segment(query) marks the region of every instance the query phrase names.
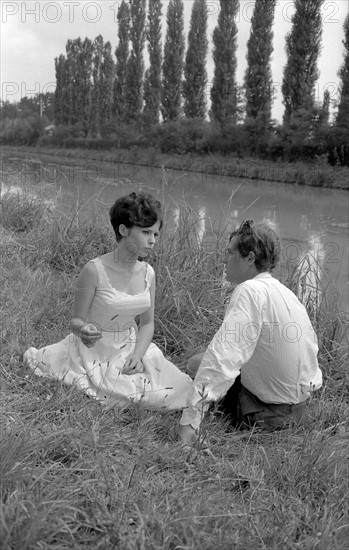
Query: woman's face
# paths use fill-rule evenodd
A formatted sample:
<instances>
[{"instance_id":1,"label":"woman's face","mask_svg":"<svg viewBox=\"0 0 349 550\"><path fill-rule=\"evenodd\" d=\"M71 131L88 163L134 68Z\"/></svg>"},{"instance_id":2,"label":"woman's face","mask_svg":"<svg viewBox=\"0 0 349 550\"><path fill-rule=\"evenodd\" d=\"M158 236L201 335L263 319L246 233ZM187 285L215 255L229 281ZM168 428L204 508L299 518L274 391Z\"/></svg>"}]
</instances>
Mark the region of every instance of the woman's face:
<instances>
[{"instance_id":1,"label":"woman's face","mask_svg":"<svg viewBox=\"0 0 349 550\"><path fill-rule=\"evenodd\" d=\"M121 241L122 246L127 249L131 257L137 258L138 257L145 258L153 249L160 231L160 223L158 220L153 226L149 227L145 227L133 226L127 229L127 233L125 237Z\"/></svg>"}]
</instances>

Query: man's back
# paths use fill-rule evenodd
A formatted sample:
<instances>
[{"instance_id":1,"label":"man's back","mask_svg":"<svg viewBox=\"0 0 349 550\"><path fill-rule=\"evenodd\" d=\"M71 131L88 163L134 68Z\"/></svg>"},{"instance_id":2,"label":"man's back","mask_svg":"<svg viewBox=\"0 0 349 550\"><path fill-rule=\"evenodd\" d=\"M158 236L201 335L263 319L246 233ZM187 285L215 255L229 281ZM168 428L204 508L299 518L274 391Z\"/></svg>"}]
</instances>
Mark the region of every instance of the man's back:
<instances>
[{"instance_id":1,"label":"man's back","mask_svg":"<svg viewBox=\"0 0 349 550\"><path fill-rule=\"evenodd\" d=\"M273 403L297 403L309 397L310 390L320 388L322 381L321 371L318 367L317 356L318 351L317 338L305 308L300 302L294 293L265 271L253 279L240 284L240 293L243 289L255 304L251 305L251 311L256 311L257 303L259 312L257 322L260 326L260 330L253 355L241 368L242 384L250 391L266 402ZM244 336L248 337L247 330Z\"/></svg>"}]
</instances>

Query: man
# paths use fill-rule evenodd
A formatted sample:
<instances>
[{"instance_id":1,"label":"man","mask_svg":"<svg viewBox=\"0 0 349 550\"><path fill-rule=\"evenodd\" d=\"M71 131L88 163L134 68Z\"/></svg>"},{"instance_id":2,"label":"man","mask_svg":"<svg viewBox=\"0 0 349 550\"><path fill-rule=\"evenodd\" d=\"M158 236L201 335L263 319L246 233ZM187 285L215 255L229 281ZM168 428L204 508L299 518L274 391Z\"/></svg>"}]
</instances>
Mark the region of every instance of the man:
<instances>
[{"instance_id":1,"label":"man","mask_svg":"<svg viewBox=\"0 0 349 550\"><path fill-rule=\"evenodd\" d=\"M210 402L220 400L219 410L227 415L235 426L256 425L272 429L285 427L302 419L310 393L322 386L322 376L317 359L318 348L316 336L305 308L291 291L271 275L280 258L280 239L273 229L266 225L247 221L231 234L227 252L226 277L228 281L238 285L233 293L222 325L212 340L205 353L190 359L188 366L191 373L198 368L188 406L183 412L180 424L180 439L187 444L197 440L197 431Z\"/></svg>"}]
</instances>

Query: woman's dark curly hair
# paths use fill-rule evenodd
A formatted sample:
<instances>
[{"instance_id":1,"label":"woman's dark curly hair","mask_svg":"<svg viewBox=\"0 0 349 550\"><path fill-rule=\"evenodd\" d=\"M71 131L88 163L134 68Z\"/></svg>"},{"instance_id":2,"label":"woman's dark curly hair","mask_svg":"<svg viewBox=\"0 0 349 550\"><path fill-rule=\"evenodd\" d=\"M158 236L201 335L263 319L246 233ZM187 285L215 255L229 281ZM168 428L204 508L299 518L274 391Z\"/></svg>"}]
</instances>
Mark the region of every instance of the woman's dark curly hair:
<instances>
[{"instance_id":1,"label":"woman's dark curly hair","mask_svg":"<svg viewBox=\"0 0 349 550\"><path fill-rule=\"evenodd\" d=\"M116 236L116 240L119 241L122 237L119 231L119 226L122 224L129 228L133 226L146 227L151 227L159 220L161 229L163 222L161 208L161 203L158 201L150 194L142 192L137 193L133 192L128 195L122 197L116 200L114 204L110 209L109 213L111 224L114 230Z\"/></svg>"},{"instance_id":2,"label":"woman's dark curly hair","mask_svg":"<svg viewBox=\"0 0 349 550\"><path fill-rule=\"evenodd\" d=\"M253 220L248 220L241 223L239 228L233 231L230 235L229 241L234 237L237 237L236 246L238 251L242 257L248 256L249 252L253 251L255 255L255 266L259 272L268 271L272 271L276 266L280 259L281 247L279 235L270 226L261 223L255 224Z\"/></svg>"}]
</instances>

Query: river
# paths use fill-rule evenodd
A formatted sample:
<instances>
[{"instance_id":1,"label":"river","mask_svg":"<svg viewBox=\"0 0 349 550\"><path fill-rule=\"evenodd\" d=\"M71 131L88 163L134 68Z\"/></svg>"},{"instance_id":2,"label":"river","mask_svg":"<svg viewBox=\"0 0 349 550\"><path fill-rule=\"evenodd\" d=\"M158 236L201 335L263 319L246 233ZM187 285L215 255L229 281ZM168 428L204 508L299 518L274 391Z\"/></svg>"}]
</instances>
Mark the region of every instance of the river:
<instances>
[{"instance_id":1,"label":"river","mask_svg":"<svg viewBox=\"0 0 349 550\"><path fill-rule=\"evenodd\" d=\"M184 202L191 207L197 216L199 232L202 236L213 226L228 230L245 219L270 222L281 235L283 243L283 260L294 265L308 251L318 266L317 273L329 293L333 291L333 285L337 290L342 311L349 311L349 295L348 274L349 270L348 247L348 232L349 194L346 190L328 189L246 179L227 176L215 176L206 174L204 160L202 173L174 171L151 168L83 159L70 159L33 152L33 154L6 151L1 154L1 172L3 189L13 186L15 180L42 187L53 186L62 193L68 202L78 199L82 205L94 196L108 206L118 197L135 190L143 189L152 193L167 204L170 223L177 224L179 205Z\"/></svg>"}]
</instances>

